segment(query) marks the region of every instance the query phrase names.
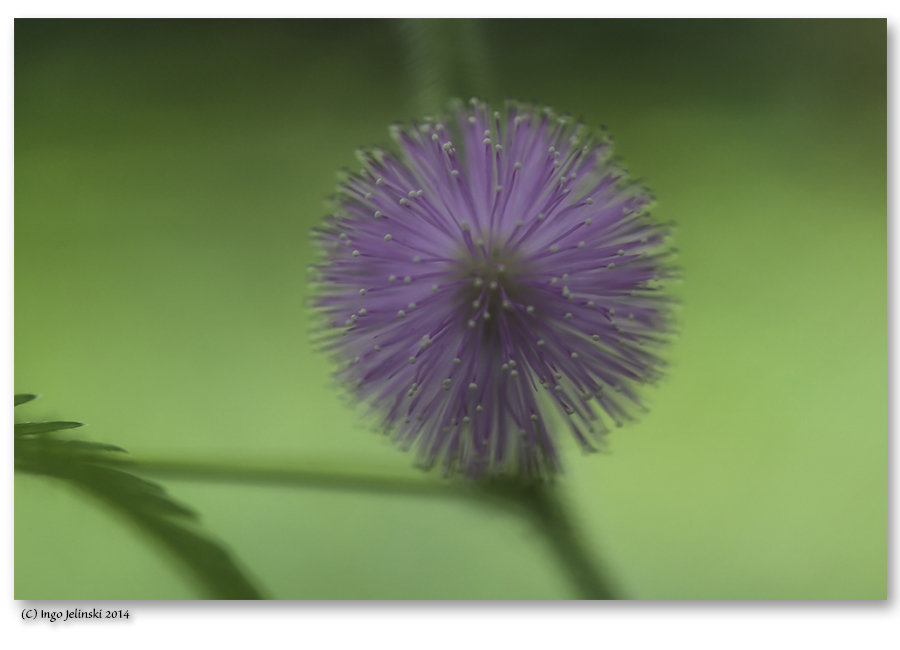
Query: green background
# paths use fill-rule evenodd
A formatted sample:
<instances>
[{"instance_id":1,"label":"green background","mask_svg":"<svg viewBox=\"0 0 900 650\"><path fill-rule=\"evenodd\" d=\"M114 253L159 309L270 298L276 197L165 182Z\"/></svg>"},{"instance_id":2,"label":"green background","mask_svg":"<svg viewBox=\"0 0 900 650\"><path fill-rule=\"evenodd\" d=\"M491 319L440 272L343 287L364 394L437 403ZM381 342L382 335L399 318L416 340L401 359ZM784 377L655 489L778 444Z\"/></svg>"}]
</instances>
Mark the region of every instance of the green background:
<instances>
[{"instance_id":1,"label":"green background","mask_svg":"<svg viewBox=\"0 0 900 650\"><path fill-rule=\"evenodd\" d=\"M658 196L657 217L674 221L683 282L674 289L682 302L668 380L647 394L652 413L610 436L610 454L584 457L568 444L563 490L592 549L609 564L630 597L650 599L884 599L886 594L886 21L494 21L416 25L385 21L17 21L15 35L15 388L45 396L16 410L20 419L65 418L89 422L83 436L124 446L136 457L344 458L409 472L412 459L369 430L331 382L329 363L311 344L307 267L315 255L307 233L326 213L338 168L353 165L356 146L388 142L387 124L412 118L449 94L535 99L613 132L618 153ZM175 497L201 511L204 523L277 598L568 598L575 595L553 557L525 521L466 503L357 493L164 481ZM21 599L182 599L201 594L167 555L101 506L50 481L17 474L15 486L15 597Z\"/></svg>"}]
</instances>

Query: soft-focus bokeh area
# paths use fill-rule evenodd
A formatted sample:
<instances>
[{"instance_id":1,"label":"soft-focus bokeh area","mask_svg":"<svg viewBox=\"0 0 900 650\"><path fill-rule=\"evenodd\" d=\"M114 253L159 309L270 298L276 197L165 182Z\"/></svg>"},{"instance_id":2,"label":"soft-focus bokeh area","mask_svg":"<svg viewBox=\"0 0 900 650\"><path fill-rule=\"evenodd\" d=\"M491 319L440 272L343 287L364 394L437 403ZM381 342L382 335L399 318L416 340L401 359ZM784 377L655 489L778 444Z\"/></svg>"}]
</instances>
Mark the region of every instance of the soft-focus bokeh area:
<instances>
[{"instance_id":1,"label":"soft-focus bokeh area","mask_svg":"<svg viewBox=\"0 0 900 650\"><path fill-rule=\"evenodd\" d=\"M307 267L315 256L307 233L325 215L338 168L355 165L356 146L388 142L388 123L410 119L448 94L534 99L611 131L630 170L656 192L659 219L677 221L682 306L668 381L648 392L651 414L611 435L610 454L583 457L570 445L563 487L591 547L613 570L630 597L649 599L883 599L886 592L886 21L516 21L448 23L417 28L391 21L18 21L15 27L15 389L45 396L17 410L22 419L53 417L86 421L85 438L122 445L136 457L344 458L405 471L413 461L363 424L330 382L329 363L311 344ZM555 559L525 521L466 503L346 492L163 481L277 598L556 599L575 595ZM52 482L18 474L15 485L15 597L21 599L182 599L201 595L167 555L101 506Z\"/></svg>"}]
</instances>

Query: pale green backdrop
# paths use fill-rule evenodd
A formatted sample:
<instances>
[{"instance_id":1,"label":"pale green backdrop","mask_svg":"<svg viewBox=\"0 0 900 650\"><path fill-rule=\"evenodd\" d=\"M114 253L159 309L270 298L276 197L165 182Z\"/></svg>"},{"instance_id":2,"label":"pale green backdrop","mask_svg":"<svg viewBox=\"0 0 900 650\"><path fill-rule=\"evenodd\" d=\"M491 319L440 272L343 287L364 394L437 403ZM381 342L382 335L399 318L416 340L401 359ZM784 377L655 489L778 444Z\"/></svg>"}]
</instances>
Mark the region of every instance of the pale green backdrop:
<instances>
[{"instance_id":1,"label":"pale green backdrop","mask_svg":"<svg viewBox=\"0 0 900 650\"><path fill-rule=\"evenodd\" d=\"M609 454L581 457L570 444L563 487L591 547L609 565L631 597L653 599L886 599L886 21L515 21L434 25L423 33L391 21L17 21L15 32L15 388L44 395L18 411L19 418L60 417L88 422L83 436L124 446L136 457L168 455L351 459L404 470L413 460L363 425L330 382L328 362L310 344L306 269L314 256L307 232L323 218L339 167L353 165L356 146L388 142L387 126L450 94L534 99L609 129L629 169L656 192L660 219L677 221L682 306L668 380L648 394L652 413L613 434ZM204 523L277 598L570 598L575 593L527 523L464 503L367 494L165 481L174 496L201 511ZM15 477L15 597L22 599L182 599L201 595L164 553L95 503L41 478Z\"/></svg>"}]
</instances>

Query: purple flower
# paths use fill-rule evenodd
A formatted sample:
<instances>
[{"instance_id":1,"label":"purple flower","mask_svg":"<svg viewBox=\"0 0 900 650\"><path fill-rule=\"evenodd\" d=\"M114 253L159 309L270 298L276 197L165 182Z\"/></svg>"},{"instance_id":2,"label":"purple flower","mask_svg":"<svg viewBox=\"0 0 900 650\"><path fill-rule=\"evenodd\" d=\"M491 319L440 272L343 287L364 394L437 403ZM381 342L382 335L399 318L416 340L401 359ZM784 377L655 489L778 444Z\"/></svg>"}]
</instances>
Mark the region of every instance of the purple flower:
<instances>
[{"instance_id":1,"label":"purple flower","mask_svg":"<svg viewBox=\"0 0 900 650\"><path fill-rule=\"evenodd\" d=\"M550 111L511 101L502 114L473 99L470 109L455 104L451 116L391 129L401 154L376 149L358 154L364 169L347 177L338 190L337 210L316 233L324 254L316 302L332 330L327 344L341 364L336 376L383 416L383 424L403 448L416 447L421 461L429 467L441 459L448 473L459 469L472 476L506 473L547 476L560 469L556 429L565 423L584 450L595 450L610 422L620 425L640 403L634 387L659 378L663 361L652 351L665 342L670 302L660 291L660 281L673 275L663 243L668 231L652 222L646 210L653 198L610 161L610 140Z\"/></svg>"}]
</instances>

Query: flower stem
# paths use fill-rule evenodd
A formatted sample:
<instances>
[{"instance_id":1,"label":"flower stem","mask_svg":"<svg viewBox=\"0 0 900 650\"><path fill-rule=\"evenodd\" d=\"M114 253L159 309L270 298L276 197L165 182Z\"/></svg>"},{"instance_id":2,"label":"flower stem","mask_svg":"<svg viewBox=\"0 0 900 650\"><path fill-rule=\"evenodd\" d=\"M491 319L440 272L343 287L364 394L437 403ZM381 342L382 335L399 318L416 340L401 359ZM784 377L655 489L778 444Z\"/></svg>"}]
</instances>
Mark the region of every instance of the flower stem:
<instances>
[{"instance_id":1,"label":"flower stem","mask_svg":"<svg viewBox=\"0 0 900 650\"><path fill-rule=\"evenodd\" d=\"M560 496L558 487L551 484L539 483L519 489L519 498L528 509L537 530L543 534L578 591L581 600L614 600L623 598L618 593L606 571L600 566L581 542L572 518Z\"/></svg>"},{"instance_id":2,"label":"flower stem","mask_svg":"<svg viewBox=\"0 0 900 650\"><path fill-rule=\"evenodd\" d=\"M415 96L416 110L423 114L433 114L441 111L448 98L447 74L450 63L450 54L446 46L445 21L434 19L413 19L405 19L401 24L407 47L409 65Z\"/></svg>"},{"instance_id":3,"label":"flower stem","mask_svg":"<svg viewBox=\"0 0 900 650\"><path fill-rule=\"evenodd\" d=\"M526 517L545 538L576 588L580 599L603 600L620 598L603 569L599 567L581 542L556 485L542 482L523 483L512 479L497 479L479 483L470 481L438 480L424 474L400 474L367 466L352 467L319 463L287 463L193 460L162 458L142 460L107 458L105 463L128 468L132 472L174 479L372 492L408 496L463 498L483 506L497 507Z\"/></svg>"}]
</instances>

